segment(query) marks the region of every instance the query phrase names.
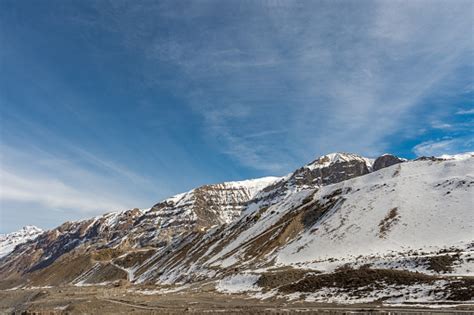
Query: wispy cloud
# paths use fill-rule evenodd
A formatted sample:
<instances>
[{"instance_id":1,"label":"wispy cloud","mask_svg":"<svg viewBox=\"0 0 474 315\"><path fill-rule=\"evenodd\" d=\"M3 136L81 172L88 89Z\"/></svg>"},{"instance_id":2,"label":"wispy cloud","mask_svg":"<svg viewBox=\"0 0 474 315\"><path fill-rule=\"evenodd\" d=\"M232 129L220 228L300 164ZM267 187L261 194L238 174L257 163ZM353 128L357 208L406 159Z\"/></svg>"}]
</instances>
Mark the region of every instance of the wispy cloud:
<instances>
[{"instance_id":1,"label":"wispy cloud","mask_svg":"<svg viewBox=\"0 0 474 315\"><path fill-rule=\"evenodd\" d=\"M471 109L459 110L455 113L458 115L474 115L474 108Z\"/></svg>"},{"instance_id":2,"label":"wispy cloud","mask_svg":"<svg viewBox=\"0 0 474 315\"><path fill-rule=\"evenodd\" d=\"M98 192L88 191L75 187L70 183L66 183L57 179L51 178L51 174L38 174L25 176L12 174L4 170L0 170L1 185L0 194L1 200L6 202L11 201L38 204L51 210L66 209L82 211L90 214L101 213L113 210L125 209L126 204L118 201L111 197L107 198Z\"/></svg>"},{"instance_id":3,"label":"wispy cloud","mask_svg":"<svg viewBox=\"0 0 474 315\"><path fill-rule=\"evenodd\" d=\"M273 2L234 6L210 1L191 6L183 13L174 6L146 7L125 15L115 12L111 14L116 20L129 22L145 18L142 29L131 28L127 23L120 23L127 47L132 50L141 49L149 59L173 65L180 74L180 83L187 92L183 95L192 109L202 116L207 133L219 149L244 165L267 171L281 171L310 158L315 154L338 150L352 151L372 155L387 151L389 144L385 139L396 134L412 135L410 126L431 125L430 120L412 114L414 110L422 113L424 105L433 112L450 110L425 104L423 99L450 85L449 77L466 62L474 43L464 30L472 28L472 1L411 1L391 1L339 3L328 6L320 2L277 5ZM173 36L149 35L148 20L157 16L165 19L173 29ZM153 73L148 73L146 78L159 84L164 83ZM201 23L189 28L184 21L198 19ZM439 123L432 128L448 128L448 124ZM275 133L271 130L283 130Z\"/></svg>"},{"instance_id":4,"label":"wispy cloud","mask_svg":"<svg viewBox=\"0 0 474 315\"><path fill-rule=\"evenodd\" d=\"M128 181L132 185L139 183L143 185L143 178L124 168L102 160L83 150L80 150L82 156L87 158L87 164L77 163L82 160L80 157L76 158L76 162L50 154L42 150L33 148L20 149L2 145L1 149L0 178L0 201L3 203L7 202L28 203L52 210L72 210L81 212L85 214L97 214L106 212L126 209L134 207L146 206L138 196L123 183ZM90 163L94 163L94 168L91 168Z\"/></svg>"},{"instance_id":5,"label":"wispy cloud","mask_svg":"<svg viewBox=\"0 0 474 315\"><path fill-rule=\"evenodd\" d=\"M431 124L431 126L432 128L437 129L449 129L453 128L453 125L448 123L438 122L440 121L436 121Z\"/></svg>"},{"instance_id":6,"label":"wispy cloud","mask_svg":"<svg viewBox=\"0 0 474 315\"><path fill-rule=\"evenodd\" d=\"M426 141L421 143L417 145L413 148L414 153L418 156L440 156L444 154L452 154L466 152L471 150L474 144L474 140L471 138L456 138L452 139L443 139Z\"/></svg>"}]
</instances>

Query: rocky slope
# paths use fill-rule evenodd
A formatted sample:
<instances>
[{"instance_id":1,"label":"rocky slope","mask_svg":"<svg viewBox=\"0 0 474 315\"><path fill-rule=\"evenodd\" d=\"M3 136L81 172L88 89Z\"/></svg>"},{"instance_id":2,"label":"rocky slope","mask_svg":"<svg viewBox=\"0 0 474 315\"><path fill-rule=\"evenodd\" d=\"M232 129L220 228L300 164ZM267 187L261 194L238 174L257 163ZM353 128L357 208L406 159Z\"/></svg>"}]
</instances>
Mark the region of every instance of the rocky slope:
<instances>
[{"instance_id":1,"label":"rocky slope","mask_svg":"<svg viewBox=\"0 0 474 315\"><path fill-rule=\"evenodd\" d=\"M60 263L61 259L68 259L77 255L87 256L93 260L112 257L118 253L139 250L143 248L159 249L164 247L178 235L192 231L203 231L214 225L221 225L231 221L238 217L245 206L260 190L279 179L275 177L268 177L259 179L202 186L191 191L171 197L145 210L135 209L118 212L114 212L86 220L74 222L67 222L56 228L42 234L33 242L22 244L9 256L0 262L0 273L4 279L16 279L25 274L37 274L53 263ZM66 282L70 279L58 275L54 281L60 283ZM78 261L79 265L89 266L90 259Z\"/></svg>"},{"instance_id":2,"label":"rocky slope","mask_svg":"<svg viewBox=\"0 0 474 315\"><path fill-rule=\"evenodd\" d=\"M0 277L4 287L36 285L84 285L112 283L121 280L136 284L185 285L212 281L221 292L247 292L261 298L286 295L318 301L326 301L342 296L346 302L386 300L405 301L411 297L428 301L462 301L473 298L472 286L474 217L473 213L474 167L474 154L408 161L386 154L373 161L353 154L337 153L324 156L284 177L248 182L205 186L166 200L145 211L136 209L102 216L86 221L67 223L43 234L35 240L19 246L9 255L0 260ZM395 298L397 290L408 296Z\"/></svg>"},{"instance_id":3,"label":"rocky slope","mask_svg":"<svg viewBox=\"0 0 474 315\"><path fill-rule=\"evenodd\" d=\"M14 250L15 246L26 242L35 238L44 231L36 226L28 225L19 230L8 234L0 234L0 258L7 255Z\"/></svg>"}]
</instances>

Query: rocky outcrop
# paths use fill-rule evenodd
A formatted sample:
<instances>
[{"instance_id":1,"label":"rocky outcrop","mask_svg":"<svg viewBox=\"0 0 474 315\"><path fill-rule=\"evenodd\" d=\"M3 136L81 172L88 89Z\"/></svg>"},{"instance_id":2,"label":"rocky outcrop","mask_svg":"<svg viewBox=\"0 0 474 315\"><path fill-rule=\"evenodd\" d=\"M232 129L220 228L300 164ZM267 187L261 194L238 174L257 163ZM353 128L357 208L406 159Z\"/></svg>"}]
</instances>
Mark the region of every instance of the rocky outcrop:
<instances>
[{"instance_id":1,"label":"rocky outcrop","mask_svg":"<svg viewBox=\"0 0 474 315\"><path fill-rule=\"evenodd\" d=\"M377 171L383 168L391 166L396 164L401 163L406 161L406 159L400 158L393 155L388 154L384 154L376 159L373 165L373 171Z\"/></svg>"},{"instance_id":2,"label":"rocky outcrop","mask_svg":"<svg viewBox=\"0 0 474 315\"><path fill-rule=\"evenodd\" d=\"M368 174L371 170L371 160L355 154L345 153L332 153L323 156L304 166L274 184L267 187L258 195L254 201L268 200L271 203L275 203L288 195L304 189L313 188L333 184L356 177Z\"/></svg>"},{"instance_id":3,"label":"rocky outcrop","mask_svg":"<svg viewBox=\"0 0 474 315\"><path fill-rule=\"evenodd\" d=\"M333 153L321 157L295 172L294 177L296 182L305 184L309 182L312 184L321 185L329 185L370 173L371 164L370 160L359 155L346 153Z\"/></svg>"}]
</instances>

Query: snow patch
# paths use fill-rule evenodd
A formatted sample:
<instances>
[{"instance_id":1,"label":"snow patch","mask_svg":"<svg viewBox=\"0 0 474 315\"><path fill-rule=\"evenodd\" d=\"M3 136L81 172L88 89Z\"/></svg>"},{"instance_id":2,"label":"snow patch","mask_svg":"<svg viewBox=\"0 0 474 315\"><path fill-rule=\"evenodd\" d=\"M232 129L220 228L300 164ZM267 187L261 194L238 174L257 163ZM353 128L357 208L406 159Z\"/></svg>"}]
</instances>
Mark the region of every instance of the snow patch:
<instances>
[{"instance_id":1,"label":"snow patch","mask_svg":"<svg viewBox=\"0 0 474 315\"><path fill-rule=\"evenodd\" d=\"M216 285L216 290L220 292L229 293L239 293L251 291L260 291L261 289L256 284L260 276L255 274L236 274L238 275L230 276L218 281Z\"/></svg>"}]
</instances>

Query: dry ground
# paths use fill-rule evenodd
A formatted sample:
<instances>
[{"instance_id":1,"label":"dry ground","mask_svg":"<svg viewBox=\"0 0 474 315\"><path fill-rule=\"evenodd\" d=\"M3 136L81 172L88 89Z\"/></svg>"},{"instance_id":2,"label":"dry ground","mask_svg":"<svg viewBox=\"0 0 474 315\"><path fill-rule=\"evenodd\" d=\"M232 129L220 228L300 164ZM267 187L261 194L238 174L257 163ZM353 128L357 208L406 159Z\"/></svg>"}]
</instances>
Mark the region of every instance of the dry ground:
<instances>
[{"instance_id":1,"label":"dry ground","mask_svg":"<svg viewBox=\"0 0 474 315\"><path fill-rule=\"evenodd\" d=\"M0 291L0 314L142 314L207 314L211 313L230 314L329 314L345 314L349 312L353 314L372 314L376 313L389 314L474 314L474 307L468 306L447 309L419 308L388 308L381 305L355 305L347 306L301 302L289 302L283 299L256 300L244 295L232 294L234 295L219 294L209 287L204 286L198 291L189 290L171 293L158 293L148 295L137 293L134 289L119 287L93 286L89 287L75 287L45 288L18 290ZM143 287L137 289L152 289Z\"/></svg>"}]
</instances>

